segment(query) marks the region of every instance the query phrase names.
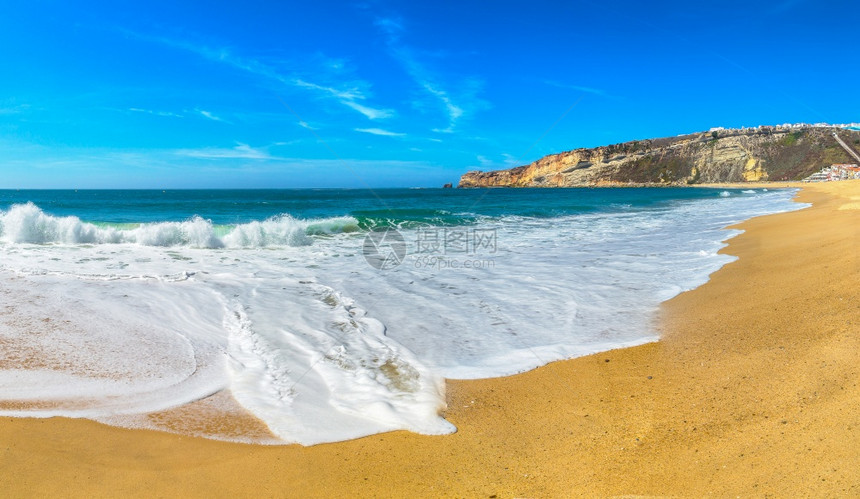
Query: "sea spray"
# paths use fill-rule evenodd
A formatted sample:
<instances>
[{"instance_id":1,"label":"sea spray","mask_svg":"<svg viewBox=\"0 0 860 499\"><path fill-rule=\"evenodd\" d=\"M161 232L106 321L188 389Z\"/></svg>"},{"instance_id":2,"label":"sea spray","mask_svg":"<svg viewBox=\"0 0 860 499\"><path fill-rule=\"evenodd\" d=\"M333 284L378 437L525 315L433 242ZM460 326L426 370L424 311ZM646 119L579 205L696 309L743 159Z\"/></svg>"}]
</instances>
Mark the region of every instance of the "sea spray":
<instances>
[{"instance_id":1,"label":"sea spray","mask_svg":"<svg viewBox=\"0 0 860 499\"><path fill-rule=\"evenodd\" d=\"M303 246L311 244L310 236L354 232L358 230L358 221L351 217L336 217L318 220L298 220L288 215L280 215L261 221L255 221L219 230L211 221L196 215L183 222L165 222L143 223L131 228L120 228L85 222L75 216L58 217L47 214L31 202L11 206L7 211L0 211L0 242L26 244L138 244L142 246L208 248L261 248L273 246Z\"/></svg>"}]
</instances>

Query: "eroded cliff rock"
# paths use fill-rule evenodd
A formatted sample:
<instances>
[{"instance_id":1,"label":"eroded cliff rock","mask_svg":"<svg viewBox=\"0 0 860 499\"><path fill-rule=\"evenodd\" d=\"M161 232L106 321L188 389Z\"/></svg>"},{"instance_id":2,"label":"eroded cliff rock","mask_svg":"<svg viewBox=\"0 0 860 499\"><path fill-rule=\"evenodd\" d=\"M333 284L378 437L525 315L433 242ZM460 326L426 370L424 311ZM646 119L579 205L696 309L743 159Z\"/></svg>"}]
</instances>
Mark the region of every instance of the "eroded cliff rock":
<instances>
[{"instance_id":1,"label":"eroded cliff rock","mask_svg":"<svg viewBox=\"0 0 860 499\"><path fill-rule=\"evenodd\" d=\"M757 182L771 180L798 180L829 164L852 162L852 158L841 148L832 136L835 132L855 148L860 144L860 135L840 128L811 127L772 127L706 132L670 138L636 141L588 149L583 148L547 156L527 165L505 170L485 172L472 170L461 177L458 187L555 187L646 184L651 185L678 185L720 182Z\"/></svg>"}]
</instances>

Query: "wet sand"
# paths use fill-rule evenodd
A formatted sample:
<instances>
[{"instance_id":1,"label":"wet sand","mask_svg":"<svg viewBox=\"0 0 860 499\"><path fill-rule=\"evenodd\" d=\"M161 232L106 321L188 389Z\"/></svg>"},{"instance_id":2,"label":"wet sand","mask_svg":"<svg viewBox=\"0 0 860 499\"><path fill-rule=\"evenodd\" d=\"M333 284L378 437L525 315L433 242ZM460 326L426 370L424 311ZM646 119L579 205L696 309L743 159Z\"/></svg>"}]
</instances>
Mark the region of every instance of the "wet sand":
<instances>
[{"instance_id":1,"label":"wet sand","mask_svg":"<svg viewBox=\"0 0 860 499\"><path fill-rule=\"evenodd\" d=\"M296 446L271 447L230 444L151 431L119 429L80 419L0 419L0 488L6 496L367 496L551 497L578 495L699 495L860 496L860 198L860 181L806 185L797 199L815 204L811 209L753 219L739 226L747 232L731 240L724 252L741 257L713 275L710 283L665 303L660 316L661 342L555 363L518 376L475 381L448 381L448 419L460 429L457 434L431 437L399 432L307 448Z\"/></svg>"}]
</instances>

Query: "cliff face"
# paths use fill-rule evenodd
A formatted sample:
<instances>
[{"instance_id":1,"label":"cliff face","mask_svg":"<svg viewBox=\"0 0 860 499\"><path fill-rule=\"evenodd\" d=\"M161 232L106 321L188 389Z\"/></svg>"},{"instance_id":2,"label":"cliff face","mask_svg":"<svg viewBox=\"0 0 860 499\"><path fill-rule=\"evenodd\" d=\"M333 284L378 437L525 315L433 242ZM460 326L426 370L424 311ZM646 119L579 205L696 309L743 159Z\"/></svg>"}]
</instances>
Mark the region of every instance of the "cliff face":
<instances>
[{"instance_id":1,"label":"cliff face","mask_svg":"<svg viewBox=\"0 0 860 499\"><path fill-rule=\"evenodd\" d=\"M854 160L843 150L832 136L834 132L855 149L860 141L860 134L834 128L811 127L797 128L760 127L754 129L724 130L660 139L637 141L588 149L578 149L544 157L530 164L510 169L489 172L471 171L461 177L458 187L556 187L645 184L654 185L680 185L719 182L755 182L771 180L797 180L833 163L850 163Z\"/></svg>"}]
</instances>

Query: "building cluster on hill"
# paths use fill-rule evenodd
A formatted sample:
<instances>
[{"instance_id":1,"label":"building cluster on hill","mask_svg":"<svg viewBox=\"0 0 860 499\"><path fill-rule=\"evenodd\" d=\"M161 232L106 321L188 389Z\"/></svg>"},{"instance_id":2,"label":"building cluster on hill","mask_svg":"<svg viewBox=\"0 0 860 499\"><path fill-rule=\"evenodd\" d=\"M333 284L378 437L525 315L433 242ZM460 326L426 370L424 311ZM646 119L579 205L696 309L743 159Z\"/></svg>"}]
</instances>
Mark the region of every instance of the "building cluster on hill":
<instances>
[{"instance_id":1,"label":"building cluster on hill","mask_svg":"<svg viewBox=\"0 0 860 499\"><path fill-rule=\"evenodd\" d=\"M860 167L856 164L833 164L803 179L803 182L816 182L835 181L855 179L860 179Z\"/></svg>"},{"instance_id":2,"label":"building cluster on hill","mask_svg":"<svg viewBox=\"0 0 860 499\"><path fill-rule=\"evenodd\" d=\"M776 125L762 125L754 127L729 128L721 127L713 127L707 131L711 133L716 132L721 135L725 134L750 133L762 132L769 133L791 131L813 128L837 128L846 129L854 131L860 130L860 123L835 124L823 123L816 123L812 124L806 123L785 123Z\"/></svg>"}]
</instances>

